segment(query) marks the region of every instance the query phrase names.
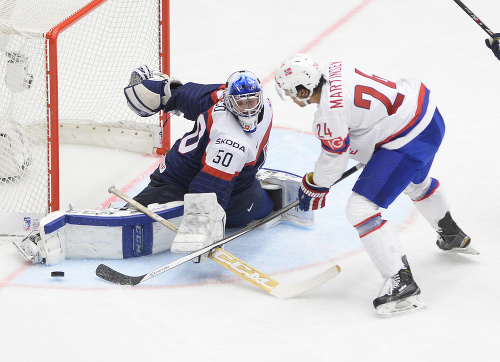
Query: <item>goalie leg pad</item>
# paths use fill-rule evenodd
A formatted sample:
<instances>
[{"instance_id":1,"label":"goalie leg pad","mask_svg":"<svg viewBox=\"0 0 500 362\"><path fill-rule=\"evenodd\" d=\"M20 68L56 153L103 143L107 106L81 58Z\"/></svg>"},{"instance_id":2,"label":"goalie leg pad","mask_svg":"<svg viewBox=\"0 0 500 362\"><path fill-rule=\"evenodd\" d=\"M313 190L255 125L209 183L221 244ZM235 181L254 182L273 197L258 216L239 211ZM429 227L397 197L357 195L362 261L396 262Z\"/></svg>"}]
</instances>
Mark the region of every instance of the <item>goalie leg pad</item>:
<instances>
[{"instance_id":1,"label":"goalie leg pad","mask_svg":"<svg viewBox=\"0 0 500 362\"><path fill-rule=\"evenodd\" d=\"M280 209L298 199L298 191L302 183L302 178L303 177L282 171L262 168L256 175L257 179L261 182L262 187L266 190L275 203L274 210ZM279 218L277 218L262 226L259 228L267 228L276 224L281 221L287 221L306 226L314 224L314 214L313 210L305 211L301 210L297 207L287 212ZM279 200L279 196L281 193L281 200ZM265 226L270 223L273 223L268 226Z\"/></svg>"},{"instance_id":2,"label":"goalie leg pad","mask_svg":"<svg viewBox=\"0 0 500 362\"><path fill-rule=\"evenodd\" d=\"M167 250L171 247L175 232L163 225L154 221L148 216L134 209L117 210L112 208L101 210L71 210L64 212L60 211L52 213L41 219L39 240L35 243L28 243L26 239L18 246L24 255L35 263L42 262L51 265L57 264L67 258L96 259L118 259L136 257L159 253ZM182 219L183 207L181 202L173 202L165 204L154 204L147 206L164 218L178 226Z\"/></svg>"},{"instance_id":3,"label":"goalie leg pad","mask_svg":"<svg viewBox=\"0 0 500 362\"><path fill-rule=\"evenodd\" d=\"M216 194L214 193L195 193L191 194L186 194L184 198L184 214L182 222L172 244L171 251L175 253L187 252L187 253L199 250L219 240L224 238L224 234L226 219L226 215L224 209L218 204Z\"/></svg>"}]
</instances>

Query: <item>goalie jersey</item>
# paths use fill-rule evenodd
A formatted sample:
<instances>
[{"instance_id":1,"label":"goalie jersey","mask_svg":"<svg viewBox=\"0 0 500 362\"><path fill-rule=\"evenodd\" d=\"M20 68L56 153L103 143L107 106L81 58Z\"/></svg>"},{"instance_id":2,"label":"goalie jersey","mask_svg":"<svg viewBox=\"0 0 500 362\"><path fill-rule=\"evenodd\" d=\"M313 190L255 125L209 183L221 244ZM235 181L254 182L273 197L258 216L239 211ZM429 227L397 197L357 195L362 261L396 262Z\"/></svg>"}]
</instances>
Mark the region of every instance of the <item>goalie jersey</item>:
<instances>
[{"instance_id":1,"label":"goalie jersey","mask_svg":"<svg viewBox=\"0 0 500 362\"><path fill-rule=\"evenodd\" d=\"M265 98L263 109L259 116L259 121L256 131L251 133L245 132L238 123L234 115L227 110L223 100L224 85L202 85L191 83L187 83L174 93L165 107L166 112L176 109L184 113L184 117L195 121L192 131L186 134L175 143L155 172L151 175L151 179L164 183L171 183L179 187L183 193L205 193L214 192L217 196L218 203L226 210L230 199L253 187L256 182L256 173L264 163L272 124L272 109L270 100Z\"/></svg>"},{"instance_id":2,"label":"goalie jersey","mask_svg":"<svg viewBox=\"0 0 500 362\"><path fill-rule=\"evenodd\" d=\"M436 109L436 105L430 96L430 92L421 82L414 79L400 79L393 82L338 61L330 63L322 72L327 81L322 90L320 103L314 117L313 131L322 144L322 152L315 165L314 180L320 186L329 187L338 179L346 168L349 158L366 164L377 148L397 149L405 145L417 136L430 122Z\"/></svg>"}]
</instances>

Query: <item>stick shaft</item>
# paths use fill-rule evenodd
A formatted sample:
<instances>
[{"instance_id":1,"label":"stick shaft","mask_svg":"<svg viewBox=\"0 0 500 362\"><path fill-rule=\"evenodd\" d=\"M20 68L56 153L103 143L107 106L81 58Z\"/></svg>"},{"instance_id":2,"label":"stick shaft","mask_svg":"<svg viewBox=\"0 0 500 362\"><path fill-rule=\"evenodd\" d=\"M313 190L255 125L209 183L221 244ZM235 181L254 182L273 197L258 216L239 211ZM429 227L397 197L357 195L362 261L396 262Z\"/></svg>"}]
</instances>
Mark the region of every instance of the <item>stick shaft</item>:
<instances>
[{"instance_id":1,"label":"stick shaft","mask_svg":"<svg viewBox=\"0 0 500 362\"><path fill-rule=\"evenodd\" d=\"M115 188L115 186L110 186L108 190L109 193L112 193L123 200L129 203L129 204L145 214L150 217L154 220L162 224L175 232L178 232L178 227L168 221L156 213L146 207Z\"/></svg>"},{"instance_id":2,"label":"stick shaft","mask_svg":"<svg viewBox=\"0 0 500 362\"><path fill-rule=\"evenodd\" d=\"M460 0L454 0L469 16L484 30L489 36L493 37L494 33L494 32L489 29L484 22L483 22Z\"/></svg>"}]
</instances>

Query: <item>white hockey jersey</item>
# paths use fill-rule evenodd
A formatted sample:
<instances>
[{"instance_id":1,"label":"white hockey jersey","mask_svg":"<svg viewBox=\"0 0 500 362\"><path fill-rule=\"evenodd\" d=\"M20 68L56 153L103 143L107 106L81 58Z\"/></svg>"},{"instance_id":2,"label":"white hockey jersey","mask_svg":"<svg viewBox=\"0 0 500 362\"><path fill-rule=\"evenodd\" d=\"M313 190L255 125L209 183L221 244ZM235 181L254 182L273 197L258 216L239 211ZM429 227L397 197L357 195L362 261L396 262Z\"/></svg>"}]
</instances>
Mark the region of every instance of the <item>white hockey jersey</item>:
<instances>
[{"instance_id":1,"label":"white hockey jersey","mask_svg":"<svg viewBox=\"0 0 500 362\"><path fill-rule=\"evenodd\" d=\"M219 204L226 209L230 198L248 189L255 181L255 176L258 170L265 162L268 142L272 126L273 111L269 99L265 98L262 114L255 132L245 132L238 123L234 115L228 111L220 93L220 99L207 111L198 116L193 130L177 141L158 168L159 174L165 182L172 183L191 193L204 193L213 192L217 194Z\"/></svg>"},{"instance_id":2,"label":"white hockey jersey","mask_svg":"<svg viewBox=\"0 0 500 362\"><path fill-rule=\"evenodd\" d=\"M314 117L313 131L322 144L322 152L316 163L314 171L314 181L318 186L329 187L345 172L349 158L366 164L376 149L380 147L391 149L402 147L422 132L432 119L436 107L431 98L429 90L417 79L400 79L394 82L350 66L340 61L336 61L329 64L323 71L323 76L327 81L322 89L320 102Z\"/></svg>"}]
</instances>

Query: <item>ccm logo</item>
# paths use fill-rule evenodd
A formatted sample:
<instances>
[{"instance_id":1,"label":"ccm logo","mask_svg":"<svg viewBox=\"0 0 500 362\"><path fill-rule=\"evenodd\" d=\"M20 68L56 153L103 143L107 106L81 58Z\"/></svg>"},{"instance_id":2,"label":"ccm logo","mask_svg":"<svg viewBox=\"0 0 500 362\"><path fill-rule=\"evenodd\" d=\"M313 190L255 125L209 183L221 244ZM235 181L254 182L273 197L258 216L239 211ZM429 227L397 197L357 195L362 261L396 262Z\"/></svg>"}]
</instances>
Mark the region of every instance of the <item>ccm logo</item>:
<instances>
[{"instance_id":1,"label":"ccm logo","mask_svg":"<svg viewBox=\"0 0 500 362\"><path fill-rule=\"evenodd\" d=\"M239 260L232 258L220 250L216 250L211 253L212 257L221 263L229 265L231 269L244 276L250 279L255 283L267 287L267 283L271 282L270 278L263 277L262 274L239 261Z\"/></svg>"}]
</instances>

